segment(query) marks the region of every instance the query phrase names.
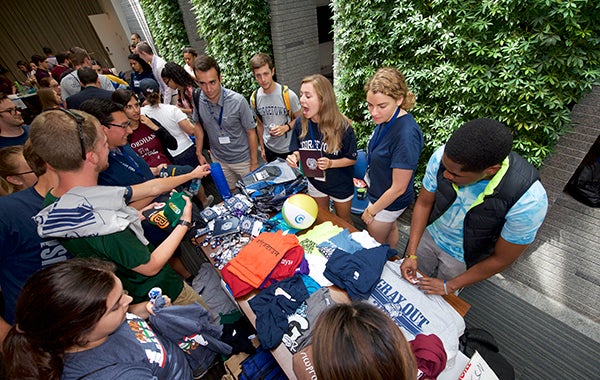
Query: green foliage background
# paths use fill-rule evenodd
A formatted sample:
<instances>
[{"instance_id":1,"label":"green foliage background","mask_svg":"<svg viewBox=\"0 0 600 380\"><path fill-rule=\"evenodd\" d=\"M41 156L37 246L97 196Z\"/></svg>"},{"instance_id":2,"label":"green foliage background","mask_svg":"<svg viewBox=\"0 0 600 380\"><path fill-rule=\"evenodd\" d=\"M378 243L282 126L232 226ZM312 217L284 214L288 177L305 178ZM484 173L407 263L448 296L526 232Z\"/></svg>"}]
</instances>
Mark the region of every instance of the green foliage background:
<instances>
[{"instance_id":1,"label":"green foliage background","mask_svg":"<svg viewBox=\"0 0 600 380\"><path fill-rule=\"evenodd\" d=\"M140 4L142 8L157 49L156 53L167 61L172 61L183 65L183 60L181 51L184 47L189 46L189 42L183 20L182 13L177 0L140 0Z\"/></svg>"},{"instance_id":2,"label":"green foliage background","mask_svg":"<svg viewBox=\"0 0 600 380\"><path fill-rule=\"evenodd\" d=\"M256 87L249 65L249 60L255 53L262 52L272 56L272 45L270 37L270 10L268 0L191 0L197 17L199 34L207 43L206 53L216 59L221 69L224 85L248 97Z\"/></svg>"},{"instance_id":3,"label":"green foliage background","mask_svg":"<svg viewBox=\"0 0 600 380\"><path fill-rule=\"evenodd\" d=\"M600 2L584 0L440 0L427 1L413 0L335 0L332 4L334 13L336 69L336 93L343 112L353 119L360 145L364 145L373 127L367 111L363 86L376 69L383 66L395 66L405 74L409 87L417 96L417 106L412 112L423 129L426 147L422 155L421 169L433 150L445 142L453 130L468 120L480 117L494 117L509 126L515 133L515 149L538 167L560 137L570 126L570 107L600 79Z\"/></svg>"}]
</instances>

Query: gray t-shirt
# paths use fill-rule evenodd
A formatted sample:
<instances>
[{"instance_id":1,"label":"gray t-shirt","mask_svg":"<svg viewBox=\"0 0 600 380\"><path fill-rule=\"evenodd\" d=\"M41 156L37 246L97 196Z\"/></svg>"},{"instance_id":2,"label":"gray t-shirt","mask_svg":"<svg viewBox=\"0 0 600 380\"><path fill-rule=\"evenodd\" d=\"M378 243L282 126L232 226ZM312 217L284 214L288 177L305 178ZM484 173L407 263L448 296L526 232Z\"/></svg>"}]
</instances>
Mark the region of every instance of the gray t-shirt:
<instances>
[{"instance_id":1,"label":"gray t-shirt","mask_svg":"<svg viewBox=\"0 0 600 380\"><path fill-rule=\"evenodd\" d=\"M269 132L270 128L274 126L283 125L293 121L290 117L285 105L282 93L282 87L279 83L275 83L277 87L269 94L265 94L261 87L256 92L256 108L255 113L261 116L264 128L263 135L264 144L272 151L276 153L285 153L289 152L290 140L292 136L291 131L281 136L271 136ZM297 95L291 90L289 90L290 107L293 113L300 111L300 104Z\"/></svg>"},{"instance_id":2,"label":"gray t-shirt","mask_svg":"<svg viewBox=\"0 0 600 380\"><path fill-rule=\"evenodd\" d=\"M210 144L211 152L219 161L231 164L243 162L250 159L250 153L248 139L246 131L255 128L253 116L249 103L242 95L234 91L222 87L222 91L221 96L216 104L211 103L206 97L203 91L200 95L199 103L194 109L193 117L194 121L201 123L208 136ZM198 116L199 111L200 119Z\"/></svg>"},{"instance_id":3,"label":"gray t-shirt","mask_svg":"<svg viewBox=\"0 0 600 380\"><path fill-rule=\"evenodd\" d=\"M80 92L81 90L81 86L76 69L70 73L64 76L60 83L61 91L61 95L62 99L66 101L67 98ZM113 92L115 89L110 80L105 75L99 74L98 76L100 80L100 88Z\"/></svg>"}]
</instances>

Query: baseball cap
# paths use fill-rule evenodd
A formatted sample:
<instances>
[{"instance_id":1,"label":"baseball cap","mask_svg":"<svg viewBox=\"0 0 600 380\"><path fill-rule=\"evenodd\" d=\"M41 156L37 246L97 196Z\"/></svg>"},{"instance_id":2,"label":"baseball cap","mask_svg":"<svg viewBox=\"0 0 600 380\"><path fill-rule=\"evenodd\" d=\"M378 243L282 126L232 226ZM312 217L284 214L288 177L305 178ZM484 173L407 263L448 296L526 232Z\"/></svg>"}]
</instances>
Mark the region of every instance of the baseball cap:
<instances>
[{"instance_id":1,"label":"baseball cap","mask_svg":"<svg viewBox=\"0 0 600 380\"><path fill-rule=\"evenodd\" d=\"M145 78L140 81L139 87L141 92L145 95L153 93L158 93L159 91L159 86L157 82L153 79L149 78Z\"/></svg>"},{"instance_id":2,"label":"baseball cap","mask_svg":"<svg viewBox=\"0 0 600 380\"><path fill-rule=\"evenodd\" d=\"M167 202L163 210L164 214L166 218L170 223L173 228L180 219L184 208L186 204L186 200L182 198L184 194L183 192L174 192L171 196Z\"/></svg>"}]
</instances>

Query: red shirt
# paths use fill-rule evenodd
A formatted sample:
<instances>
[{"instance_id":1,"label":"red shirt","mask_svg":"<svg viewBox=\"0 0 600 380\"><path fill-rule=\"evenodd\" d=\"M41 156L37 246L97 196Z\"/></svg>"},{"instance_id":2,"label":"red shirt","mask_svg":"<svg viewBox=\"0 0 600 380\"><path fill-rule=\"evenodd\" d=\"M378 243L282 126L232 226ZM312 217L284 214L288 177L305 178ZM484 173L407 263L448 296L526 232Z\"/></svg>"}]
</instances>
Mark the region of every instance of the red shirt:
<instances>
[{"instance_id":1,"label":"red shirt","mask_svg":"<svg viewBox=\"0 0 600 380\"><path fill-rule=\"evenodd\" d=\"M158 138L152 129L151 129L146 125L140 122L138 128L133 131L129 138L131 148L151 167L155 167L161 164L171 165L172 164L165 152Z\"/></svg>"}]
</instances>

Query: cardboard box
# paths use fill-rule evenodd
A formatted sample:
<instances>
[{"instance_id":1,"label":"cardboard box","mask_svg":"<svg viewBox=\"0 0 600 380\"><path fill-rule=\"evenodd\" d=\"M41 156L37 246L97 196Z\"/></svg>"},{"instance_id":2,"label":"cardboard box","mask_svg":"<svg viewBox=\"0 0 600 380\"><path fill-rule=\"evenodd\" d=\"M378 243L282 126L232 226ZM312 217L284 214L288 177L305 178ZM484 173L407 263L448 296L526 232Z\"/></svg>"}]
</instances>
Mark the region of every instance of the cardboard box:
<instances>
[{"instance_id":1,"label":"cardboard box","mask_svg":"<svg viewBox=\"0 0 600 380\"><path fill-rule=\"evenodd\" d=\"M249 354L243 352L232 356L228 359L224 363L227 373L237 380L242 372L241 364L246 358L250 356ZM257 337L252 338L252 342L255 348L258 348L260 344Z\"/></svg>"}]
</instances>

